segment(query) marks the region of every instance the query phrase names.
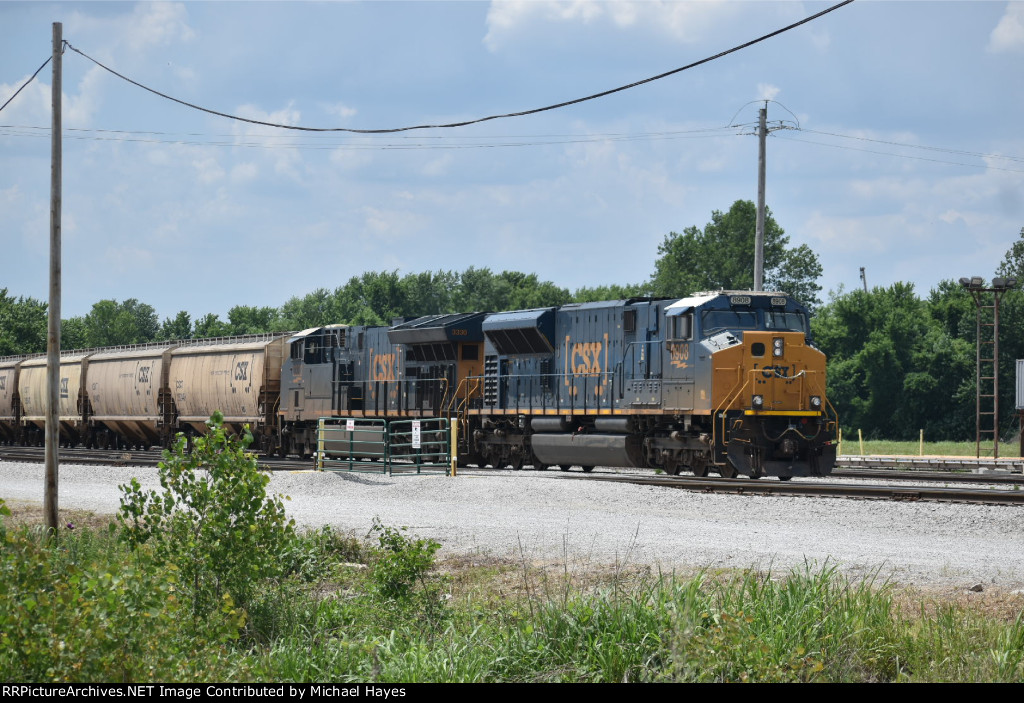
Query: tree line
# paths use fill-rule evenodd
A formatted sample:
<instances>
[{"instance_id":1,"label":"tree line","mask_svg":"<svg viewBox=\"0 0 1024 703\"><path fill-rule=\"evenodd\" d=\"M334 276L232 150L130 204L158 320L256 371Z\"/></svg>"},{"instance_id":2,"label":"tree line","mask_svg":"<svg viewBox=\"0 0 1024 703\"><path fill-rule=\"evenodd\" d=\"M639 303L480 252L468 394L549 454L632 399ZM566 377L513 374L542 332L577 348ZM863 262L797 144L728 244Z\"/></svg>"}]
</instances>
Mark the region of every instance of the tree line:
<instances>
[{"instance_id":1,"label":"tree line","mask_svg":"<svg viewBox=\"0 0 1024 703\"><path fill-rule=\"evenodd\" d=\"M699 290L750 289L753 283L753 248L756 208L751 201L739 200L725 213L716 210L704 228L693 226L664 236L651 277L644 282L580 288L573 292L529 273L470 267L465 270L400 274L396 271L365 272L333 290L322 288L288 300L280 308L235 305L224 320L212 312L194 319L186 310L160 321L154 307L135 299L98 301L86 315L62 320L62 348L69 349L127 345L158 341L298 330L334 323L384 325L398 318L455 312L515 310L638 296L682 297ZM806 244L794 247L769 211L765 225L765 289L784 290L811 307L813 342L828 355L828 393L845 430L862 429L869 438L913 439L922 428L930 440L974 438L976 310L972 296L954 281L940 281L923 299L908 282L869 290L835 291L824 304L819 300L821 267L817 256ZM9 296L7 289L0 289L0 355L42 353L46 346L46 303L30 298ZM1010 427L1014 411L1013 360L1024 357L1024 293L1016 289L1005 294L1001 309L1000 370L1000 413L1004 431ZM1020 240L1011 247L995 273L1024 280L1024 228Z\"/></svg>"}]
</instances>

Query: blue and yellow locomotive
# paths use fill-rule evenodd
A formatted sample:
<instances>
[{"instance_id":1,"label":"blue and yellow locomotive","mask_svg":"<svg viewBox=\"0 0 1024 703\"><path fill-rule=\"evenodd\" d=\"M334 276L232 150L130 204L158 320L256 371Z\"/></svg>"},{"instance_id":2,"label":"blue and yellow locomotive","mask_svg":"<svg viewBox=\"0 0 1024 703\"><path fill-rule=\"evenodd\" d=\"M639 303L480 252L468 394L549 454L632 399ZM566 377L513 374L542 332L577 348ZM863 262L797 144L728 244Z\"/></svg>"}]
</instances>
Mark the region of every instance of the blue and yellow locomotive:
<instances>
[{"instance_id":1,"label":"blue and yellow locomotive","mask_svg":"<svg viewBox=\"0 0 1024 703\"><path fill-rule=\"evenodd\" d=\"M507 312L440 315L398 321L391 327L333 326L306 330L289 338L281 375L279 452L307 454L314 449L317 417L449 417L461 424L459 458L464 464L591 470L595 465L650 468L676 473L793 477L830 474L835 461L835 421L825 394L825 356L810 344L807 310L785 294L717 291L679 299L644 298Z\"/></svg>"}]
</instances>

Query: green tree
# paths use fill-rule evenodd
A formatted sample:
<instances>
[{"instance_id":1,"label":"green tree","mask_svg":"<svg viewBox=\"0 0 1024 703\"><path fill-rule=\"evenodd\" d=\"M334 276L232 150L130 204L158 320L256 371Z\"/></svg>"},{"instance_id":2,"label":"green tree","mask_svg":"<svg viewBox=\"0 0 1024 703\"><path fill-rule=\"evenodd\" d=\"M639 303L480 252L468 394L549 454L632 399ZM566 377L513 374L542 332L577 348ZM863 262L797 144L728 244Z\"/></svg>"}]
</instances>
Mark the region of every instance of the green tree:
<instances>
[{"instance_id":1,"label":"green tree","mask_svg":"<svg viewBox=\"0 0 1024 703\"><path fill-rule=\"evenodd\" d=\"M89 342L86 325L83 317L79 316L67 319L61 321L61 347L66 350L77 349L82 349L89 346Z\"/></svg>"},{"instance_id":2,"label":"green tree","mask_svg":"<svg viewBox=\"0 0 1024 703\"><path fill-rule=\"evenodd\" d=\"M47 339L47 304L32 298L20 297L16 299L8 295L5 287L0 292L0 356L8 355L38 353L46 351Z\"/></svg>"},{"instance_id":3,"label":"green tree","mask_svg":"<svg viewBox=\"0 0 1024 703\"><path fill-rule=\"evenodd\" d=\"M193 331L192 337L198 339L202 339L227 336L230 334L229 326L220 320L219 316L213 313L208 313L195 321Z\"/></svg>"},{"instance_id":4,"label":"green tree","mask_svg":"<svg viewBox=\"0 0 1024 703\"><path fill-rule=\"evenodd\" d=\"M687 227L682 234L671 232L660 245L651 284L655 294L661 296L685 296L697 291L724 289L746 290L754 286L754 245L756 230L756 207L752 201L737 200L727 213L713 211L711 221L701 230L694 226ZM806 244L789 248L789 238L774 219L769 208L766 212L764 246L764 289L769 290L783 290L809 306L818 305L821 288L816 282L823 271L817 256Z\"/></svg>"},{"instance_id":5,"label":"green tree","mask_svg":"<svg viewBox=\"0 0 1024 703\"><path fill-rule=\"evenodd\" d=\"M278 309L271 307L259 307L238 305L230 309L228 313L230 334L235 335L255 334L269 332L281 329L280 325L281 321Z\"/></svg>"},{"instance_id":6,"label":"green tree","mask_svg":"<svg viewBox=\"0 0 1024 703\"><path fill-rule=\"evenodd\" d=\"M966 439L973 424L973 403L968 402L973 396L973 344L946 332L943 318L932 314L929 304L919 299L910 283L897 283L887 288L876 288L869 292L859 290L833 295L828 304L821 307L812 321L812 329L816 343L828 357L828 394L846 431L861 429L870 436L889 439L913 439L920 428L932 439Z\"/></svg>"},{"instance_id":7,"label":"green tree","mask_svg":"<svg viewBox=\"0 0 1024 703\"><path fill-rule=\"evenodd\" d=\"M102 347L146 343L156 339L160 328L155 308L132 298L119 303L112 299L99 301L93 305L91 310L84 318L85 331L87 344L91 347Z\"/></svg>"},{"instance_id":8,"label":"green tree","mask_svg":"<svg viewBox=\"0 0 1024 703\"><path fill-rule=\"evenodd\" d=\"M186 311L180 311L174 318L166 318L161 326L158 338L164 340L180 340L192 338L192 324L190 314Z\"/></svg>"},{"instance_id":9,"label":"green tree","mask_svg":"<svg viewBox=\"0 0 1024 703\"><path fill-rule=\"evenodd\" d=\"M329 324L345 322L338 309L338 299L330 290L323 288L319 288L301 298L293 297L282 306L280 314L283 329L300 330L316 327L321 327Z\"/></svg>"},{"instance_id":10,"label":"green tree","mask_svg":"<svg viewBox=\"0 0 1024 703\"><path fill-rule=\"evenodd\" d=\"M1014 276L1018 278L1018 286L1024 286L1024 226L1020 231L1020 237L1011 247L1007 252L1002 263L1001 263L996 272L998 276Z\"/></svg>"},{"instance_id":11,"label":"green tree","mask_svg":"<svg viewBox=\"0 0 1024 703\"><path fill-rule=\"evenodd\" d=\"M577 289L573 295L573 302L581 303L588 302L597 302L611 300L621 300L649 295L652 287L648 282L641 284L635 284L619 285L615 284L592 287L582 287Z\"/></svg>"}]
</instances>

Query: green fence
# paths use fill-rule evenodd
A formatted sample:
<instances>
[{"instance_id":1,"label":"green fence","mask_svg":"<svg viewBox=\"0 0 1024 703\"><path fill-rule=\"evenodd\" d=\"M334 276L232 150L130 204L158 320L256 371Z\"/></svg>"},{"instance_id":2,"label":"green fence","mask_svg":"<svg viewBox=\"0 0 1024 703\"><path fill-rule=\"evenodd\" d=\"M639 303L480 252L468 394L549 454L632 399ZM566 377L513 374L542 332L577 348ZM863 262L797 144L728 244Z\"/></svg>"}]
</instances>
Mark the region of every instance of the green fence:
<instances>
[{"instance_id":1,"label":"green fence","mask_svg":"<svg viewBox=\"0 0 1024 703\"><path fill-rule=\"evenodd\" d=\"M450 474L451 454L450 424L448 418L428 418L390 421L358 418L320 418L318 425L317 468L326 471L389 474Z\"/></svg>"}]
</instances>

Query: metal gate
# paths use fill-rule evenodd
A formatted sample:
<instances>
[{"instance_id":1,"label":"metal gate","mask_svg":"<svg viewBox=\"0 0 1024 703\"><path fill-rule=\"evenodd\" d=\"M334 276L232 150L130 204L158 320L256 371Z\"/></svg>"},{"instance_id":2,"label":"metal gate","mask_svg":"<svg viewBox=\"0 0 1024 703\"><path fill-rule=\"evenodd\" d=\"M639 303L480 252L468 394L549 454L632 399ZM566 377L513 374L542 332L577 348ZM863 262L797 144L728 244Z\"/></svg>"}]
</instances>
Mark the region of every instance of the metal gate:
<instances>
[{"instance_id":1,"label":"metal gate","mask_svg":"<svg viewBox=\"0 0 1024 703\"><path fill-rule=\"evenodd\" d=\"M317 468L324 471L373 473L393 475L398 474L451 474L451 439L449 418L426 418L411 420L391 420L352 418L321 418L318 423L317 454Z\"/></svg>"}]
</instances>

